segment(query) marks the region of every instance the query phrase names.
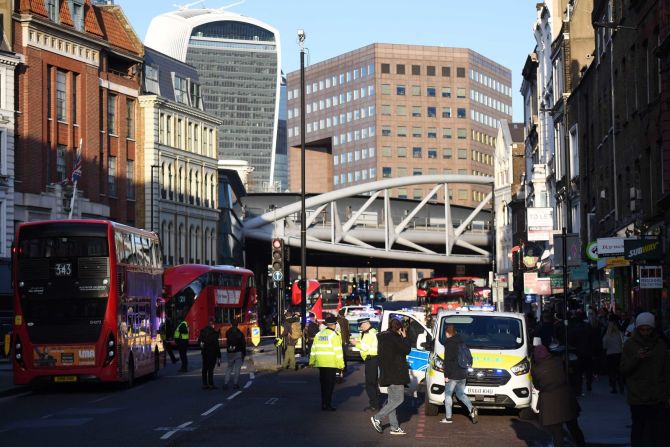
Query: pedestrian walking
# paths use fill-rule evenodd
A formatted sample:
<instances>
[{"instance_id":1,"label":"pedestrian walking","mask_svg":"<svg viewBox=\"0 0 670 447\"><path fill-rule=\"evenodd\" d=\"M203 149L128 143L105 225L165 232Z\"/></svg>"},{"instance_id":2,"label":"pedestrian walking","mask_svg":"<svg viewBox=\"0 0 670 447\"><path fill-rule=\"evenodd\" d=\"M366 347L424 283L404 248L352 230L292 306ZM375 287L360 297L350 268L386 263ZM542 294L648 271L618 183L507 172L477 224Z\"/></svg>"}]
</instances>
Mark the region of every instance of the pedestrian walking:
<instances>
[{"instance_id":1,"label":"pedestrian walking","mask_svg":"<svg viewBox=\"0 0 670 447\"><path fill-rule=\"evenodd\" d=\"M620 370L625 379L627 391L627 399L630 407L632 420L631 437L631 447L650 447L666 445L666 435L662 432L666 431L668 406L670 402L670 358L667 347L655 329L655 316L648 312L641 312L635 320L635 327L629 340L624 343L620 366Z\"/></svg>"},{"instance_id":2,"label":"pedestrian walking","mask_svg":"<svg viewBox=\"0 0 670 447\"><path fill-rule=\"evenodd\" d=\"M314 339L320 330L319 324L316 317L314 313L310 312L303 332L303 336L305 341L306 347L306 355L311 355L311 349Z\"/></svg>"},{"instance_id":3,"label":"pedestrian walking","mask_svg":"<svg viewBox=\"0 0 670 447\"><path fill-rule=\"evenodd\" d=\"M378 348L377 331L372 326L369 318L362 318L358 320L358 324L361 331L361 339L354 342L359 348L360 355L364 362L365 380L365 389L370 405L363 410L377 411L379 407L378 369Z\"/></svg>"},{"instance_id":4,"label":"pedestrian walking","mask_svg":"<svg viewBox=\"0 0 670 447\"><path fill-rule=\"evenodd\" d=\"M592 390L593 373L594 341L598 341L601 337L595 336L591 326L584 321L584 315L581 310L577 310L569 321L568 328L568 341L570 346L574 348L577 356L577 361L573 369L573 373L571 382L574 390L577 396L583 396L583 384L585 381L587 392Z\"/></svg>"},{"instance_id":5,"label":"pedestrian walking","mask_svg":"<svg viewBox=\"0 0 670 447\"><path fill-rule=\"evenodd\" d=\"M622 394L624 387L624 381L619 369L623 347L623 336L616 322L615 318L611 318L608 324L606 332L602 339L603 346L606 356L606 366L609 378L609 382L611 393L617 393L617 387Z\"/></svg>"},{"instance_id":6,"label":"pedestrian walking","mask_svg":"<svg viewBox=\"0 0 670 447\"><path fill-rule=\"evenodd\" d=\"M452 395L455 394L459 401L466 406L470 418L473 424L478 423L478 410L473 405L465 392L468 365L464 364L463 355L462 350L468 349L463 340L457 332L453 323L446 326L445 334L446 338L444 345L444 372L445 394L445 417L439 422L448 424L453 423L452 414L453 400Z\"/></svg>"},{"instance_id":7,"label":"pedestrian walking","mask_svg":"<svg viewBox=\"0 0 670 447\"><path fill-rule=\"evenodd\" d=\"M181 365L180 372L188 372L188 359L187 354L189 339L189 328L188 324L183 317L180 317L180 321L175 329L173 336L175 342L178 349Z\"/></svg>"},{"instance_id":8,"label":"pedestrian walking","mask_svg":"<svg viewBox=\"0 0 670 447\"><path fill-rule=\"evenodd\" d=\"M405 435L406 433L399 425L396 410L404 400L404 386L410 383L408 366L406 356L411 352L411 346L402 322L396 319L390 319L389 329L378 335L378 359L380 372L379 385L388 388L388 397L386 402L379 412L371 417L371 422L375 430L380 433L384 432L381 423L388 416L391 427L390 434L395 435Z\"/></svg>"},{"instance_id":9,"label":"pedestrian walking","mask_svg":"<svg viewBox=\"0 0 670 447\"><path fill-rule=\"evenodd\" d=\"M337 321L335 316L329 315L325 318L325 325L327 326L316 335L309 360L309 366L313 366L319 368L320 377L321 399L322 411L334 411L337 409L332 406L332 396L335 384L337 371L343 369L344 365L341 335L336 331Z\"/></svg>"},{"instance_id":10,"label":"pedestrian walking","mask_svg":"<svg viewBox=\"0 0 670 447\"><path fill-rule=\"evenodd\" d=\"M283 339L284 337L283 344L285 348L284 357L282 364L282 369L293 369L297 371L295 351L296 346L301 337L302 332L298 315L292 315L286 319L282 327Z\"/></svg>"},{"instance_id":11,"label":"pedestrian walking","mask_svg":"<svg viewBox=\"0 0 670 447\"><path fill-rule=\"evenodd\" d=\"M231 379L231 373L232 375L233 387L239 390L239 379L240 371L246 355L246 339L244 335L238 328L238 320L234 319L231 323L231 327L226 333L227 369L226 367L225 378L223 389L227 389Z\"/></svg>"},{"instance_id":12,"label":"pedestrian walking","mask_svg":"<svg viewBox=\"0 0 670 447\"><path fill-rule=\"evenodd\" d=\"M217 360L220 364L221 355L219 343L219 331L215 329L215 321L213 318L209 320L209 324L203 328L200 332L198 340L201 349L202 359L202 389L216 389L216 387L213 380L214 370Z\"/></svg>"},{"instance_id":13,"label":"pedestrian walking","mask_svg":"<svg viewBox=\"0 0 670 447\"><path fill-rule=\"evenodd\" d=\"M539 412L539 422L552 434L554 447L560 447L564 446L563 433L563 424L567 426L575 444L579 447L585 446L584 436L579 426L577 419L579 415L580 408L575 395L568 383L561 358L552 356L544 345L539 345L534 347L533 355L534 361L532 372L533 385L539 392L538 408Z\"/></svg>"}]
</instances>

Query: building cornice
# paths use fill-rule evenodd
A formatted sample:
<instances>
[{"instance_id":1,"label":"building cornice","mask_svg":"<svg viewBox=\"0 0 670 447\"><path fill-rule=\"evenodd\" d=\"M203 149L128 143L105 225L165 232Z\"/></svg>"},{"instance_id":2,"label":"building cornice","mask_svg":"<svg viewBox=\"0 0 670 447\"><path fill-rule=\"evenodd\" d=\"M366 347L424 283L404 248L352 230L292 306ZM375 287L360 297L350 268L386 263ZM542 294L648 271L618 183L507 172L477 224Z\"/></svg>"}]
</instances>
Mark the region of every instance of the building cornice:
<instances>
[{"instance_id":1,"label":"building cornice","mask_svg":"<svg viewBox=\"0 0 670 447\"><path fill-rule=\"evenodd\" d=\"M199 109L181 104L156 95L147 95L145 94L138 97L139 104L144 107L149 106L160 107L164 108L187 115L208 123L212 126L220 126L223 122L222 120Z\"/></svg>"}]
</instances>

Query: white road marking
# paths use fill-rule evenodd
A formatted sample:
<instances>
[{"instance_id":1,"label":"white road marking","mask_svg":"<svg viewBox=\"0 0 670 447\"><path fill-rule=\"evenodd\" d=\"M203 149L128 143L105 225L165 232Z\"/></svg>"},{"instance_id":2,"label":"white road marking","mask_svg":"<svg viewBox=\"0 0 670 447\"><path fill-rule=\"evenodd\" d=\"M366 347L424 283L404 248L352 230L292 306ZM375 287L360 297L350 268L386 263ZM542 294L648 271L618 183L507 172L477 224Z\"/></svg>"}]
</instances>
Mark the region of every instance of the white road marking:
<instances>
[{"instance_id":1,"label":"white road marking","mask_svg":"<svg viewBox=\"0 0 670 447\"><path fill-rule=\"evenodd\" d=\"M242 393L242 391L238 391L236 392L227 398L227 400L231 400L237 396Z\"/></svg>"},{"instance_id":2,"label":"white road marking","mask_svg":"<svg viewBox=\"0 0 670 447\"><path fill-rule=\"evenodd\" d=\"M192 424L192 421L188 421L178 426L174 429L169 431L162 436L161 439L166 439L170 438L173 434L182 429L183 429L189 425Z\"/></svg>"},{"instance_id":3,"label":"white road marking","mask_svg":"<svg viewBox=\"0 0 670 447\"><path fill-rule=\"evenodd\" d=\"M278 400L278 398L269 398L265 403L265 405L274 405Z\"/></svg>"},{"instance_id":4,"label":"white road marking","mask_svg":"<svg viewBox=\"0 0 670 447\"><path fill-rule=\"evenodd\" d=\"M220 404L217 404L205 412L200 415L205 416L206 416L210 414L223 405L223 403L218 403Z\"/></svg>"},{"instance_id":5,"label":"white road marking","mask_svg":"<svg viewBox=\"0 0 670 447\"><path fill-rule=\"evenodd\" d=\"M255 376L254 372L251 372L250 375L250 380L254 380Z\"/></svg>"},{"instance_id":6,"label":"white road marking","mask_svg":"<svg viewBox=\"0 0 670 447\"><path fill-rule=\"evenodd\" d=\"M110 398L113 396L109 395L111 396L105 396L92 401L92 403L94 403L99 402Z\"/></svg>"},{"instance_id":7,"label":"white road marking","mask_svg":"<svg viewBox=\"0 0 670 447\"><path fill-rule=\"evenodd\" d=\"M250 387L252 385L252 381L248 381L244 386L243 388L245 388L245 389Z\"/></svg>"}]
</instances>

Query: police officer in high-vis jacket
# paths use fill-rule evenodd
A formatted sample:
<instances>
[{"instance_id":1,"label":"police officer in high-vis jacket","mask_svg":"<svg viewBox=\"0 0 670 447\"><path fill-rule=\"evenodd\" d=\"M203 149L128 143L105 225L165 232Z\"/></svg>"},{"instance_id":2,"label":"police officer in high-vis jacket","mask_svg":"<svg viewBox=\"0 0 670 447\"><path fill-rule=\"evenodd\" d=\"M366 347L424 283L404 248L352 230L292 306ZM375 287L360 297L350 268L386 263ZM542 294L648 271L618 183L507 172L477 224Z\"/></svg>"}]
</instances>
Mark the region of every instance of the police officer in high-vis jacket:
<instances>
[{"instance_id":1,"label":"police officer in high-vis jacket","mask_svg":"<svg viewBox=\"0 0 670 447\"><path fill-rule=\"evenodd\" d=\"M365 410L377 411L379 407L378 370L377 345L378 347L377 336L377 331L372 326L369 318L362 318L358 320L358 324L361 331L361 339L355 341L359 348L360 354L364 362L365 368L365 388L369 401L369 405Z\"/></svg>"},{"instance_id":2,"label":"police officer in high-vis jacket","mask_svg":"<svg viewBox=\"0 0 670 447\"><path fill-rule=\"evenodd\" d=\"M188 363L187 352L189 340L189 329L188 324L182 317L179 323L175 329L174 334L174 339L178 349L180 358L181 364L180 372L188 372Z\"/></svg>"},{"instance_id":3,"label":"police officer in high-vis jacket","mask_svg":"<svg viewBox=\"0 0 670 447\"><path fill-rule=\"evenodd\" d=\"M312 345L309 362L309 365L319 368L320 374L322 411L336 411L332 404L332 396L335 384L337 371L344 368L342 341L340 334L336 332L337 318L329 314L325 319L326 328L322 330L316 335Z\"/></svg>"}]
</instances>

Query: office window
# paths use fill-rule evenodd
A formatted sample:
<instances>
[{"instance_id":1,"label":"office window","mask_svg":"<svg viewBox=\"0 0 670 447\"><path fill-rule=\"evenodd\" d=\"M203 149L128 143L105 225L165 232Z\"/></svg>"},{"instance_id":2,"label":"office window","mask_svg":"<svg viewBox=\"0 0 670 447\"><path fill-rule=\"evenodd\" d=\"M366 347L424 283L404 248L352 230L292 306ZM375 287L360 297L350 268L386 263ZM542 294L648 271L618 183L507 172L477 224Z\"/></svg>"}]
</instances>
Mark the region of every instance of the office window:
<instances>
[{"instance_id":1,"label":"office window","mask_svg":"<svg viewBox=\"0 0 670 447\"><path fill-rule=\"evenodd\" d=\"M457 108L457 117L460 118L466 118L466 109L464 108Z\"/></svg>"},{"instance_id":2,"label":"office window","mask_svg":"<svg viewBox=\"0 0 670 447\"><path fill-rule=\"evenodd\" d=\"M443 138L446 139L451 139L452 137L452 129L450 128L442 128Z\"/></svg>"},{"instance_id":3,"label":"office window","mask_svg":"<svg viewBox=\"0 0 670 447\"><path fill-rule=\"evenodd\" d=\"M117 158L113 156L108 156L108 197L116 197L117 191L116 187L117 167Z\"/></svg>"},{"instance_id":4,"label":"office window","mask_svg":"<svg viewBox=\"0 0 670 447\"><path fill-rule=\"evenodd\" d=\"M117 129L116 122L116 94L108 94L107 113L107 126L109 134L116 134Z\"/></svg>"},{"instance_id":5,"label":"office window","mask_svg":"<svg viewBox=\"0 0 670 447\"><path fill-rule=\"evenodd\" d=\"M174 88L175 101L179 103L187 104L189 103L188 88L188 83L186 79L175 75L173 80Z\"/></svg>"},{"instance_id":6,"label":"office window","mask_svg":"<svg viewBox=\"0 0 670 447\"><path fill-rule=\"evenodd\" d=\"M458 151L458 159L465 160L467 159L467 149L463 148L459 148Z\"/></svg>"},{"instance_id":7,"label":"office window","mask_svg":"<svg viewBox=\"0 0 670 447\"><path fill-rule=\"evenodd\" d=\"M390 167L383 167L382 170L382 174L383 178L388 178L392 177L392 168Z\"/></svg>"},{"instance_id":8,"label":"office window","mask_svg":"<svg viewBox=\"0 0 670 447\"><path fill-rule=\"evenodd\" d=\"M333 182L334 186L337 186L339 183L339 177L338 175L334 175L333 178Z\"/></svg>"},{"instance_id":9,"label":"office window","mask_svg":"<svg viewBox=\"0 0 670 447\"><path fill-rule=\"evenodd\" d=\"M453 174L453 171L450 169L444 169L443 172L444 175L449 175ZM451 197L451 194L450 195Z\"/></svg>"},{"instance_id":10,"label":"office window","mask_svg":"<svg viewBox=\"0 0 670 447\"><path fill-rule=\"evenodd\" d=\"M78 106L77 93L79 82L79 75L73 73L72 80L72 122L76 125L78 122Z\"/></svg>"},{"instance_id":11,"label":"office window","mask_svg":"<svg viewBox=\"0 0 670 447\"><path fill-rule=\"evenodd\" d=\"M366 159L368 156L368 150L369 149L365 148L361 150L361 159Z\"/></svg>"},{"instance_id":12,"label":"office window","mask_svg":"<svg viewBox=\"0 0 670 447\"><path fill-rule=\"evenodd\" d=\"M423 175L422 172L422 168L416 167L414 167L413 170L413 174L414 176L418 176Z\"/></svg>"},{"instance_id":13,"label":"office window","mask_svg":"<svg viewBox=\"0 0 670 447\"><path fill-rule=\"evenodd\" d=\"M464 88L457 88L457 98L461 99L465 99L466 97L466 89Z\"/></svg>"},{"instance_id":14,"label":"office window","mask_svg":"<svg viewBox=\"0 0 670 447\"><path fill-rule=\"evenodd\" d=\"M466 139L467 137L467 132L465 128L458 128L457 131L457 138L460 139Z\"/></svg>"},{"instance_id":15,"label":"office window","mask_svg":"<svg viewBox=\"0 0 670 447\"><path fill-rule=\"evenodd\" d=\"M413 147L413 158L422 158L422 148L420 147Z\"/></svg>"},{"instance_id":16,"label":"office window","mask_svg":"<svg viewBox=\"0 0 670 447\"><path fill-rule=\"evenodd\" d=\"M398 147L397 150L397 157L400 158L406 158L407 156L407 148L405 147Z\"/></svg>"},{"instance_id":17,"label":"office window","mask_svg":"<svg viewBox=\"0 0 670 447\"><path fill-rule=\"evenodd\" d=\"M338 166L339 164L339 155L335 154L337 155L333 155L333 164L334 166Z\"/></svg>"},{"instance_id":18,"label":"office window","mask_svg":"<svg viewBox=\"0 0 670 447\"><path fill-rule=\"evenodd\" d=\"M465 78L465 68L463 67L457 67L457 78Z\"/></svg>"},{"instance_id":19,"label":"office window","mask_svg":"<svg viewBox=\"0 0 670 447\"><path fill-rule=\"evenodd\" d=\"M441 92L441 96L446 98L450 98L451 96L451 87L442 87Z\"/></svg>"},{"instance_id":20,"label":"office window","mask_svg":"<svg viewBox=\"0 0 670 447\"><path fill-rule=\"evenodd\" d=\"M407 135L407 130L406 126L398 126L397 131L397 136L400 137L406 137Z\"/></svg>"},{"instance_id":21,"label":"office window","mask_svg":"<svg viewBox=\"0 0 670 447\"><path fill-rule=\"evenodd\" d=\"M427 76L435 76L436 74L436 67L434 66L427 66Z\"/></svg>"},{"instance_id":22,"label":"office window","mask_svg":"<svg viewBox=\"0 0 670 447\"><path fill-rule=\"evenodd\" d=\"M391 136L391 127L389 126L382 126L382 136Z\"/></svg>"},{"instance_id":23,"label":"office window","mask_svg":"<svg viewBox=\"0 0 670 447\"><path fill-rule=\"evenodd\" d=\"M421 86L417 85L413 85L412 88L412 96L420 96L421 94Z\"/></svg>"},{"instance_id":24,"label":"office window","mask_svg":"<svg viewBox=\"0 0 670 447\"><path fill-rule=\"evenodd\" d=\"M398 188L398 191L397 198L402 199L407 199L407 189L405 188Z\"/></svg>"},{"instance_id":25,"label":"office window","mask_svg":"<svg viewBox=\"0 0 670 447\"><path fill-rule=\"evenodd\" d=\"M450 67L443 67L445 66L441 67L442 75L444 77L449 77L451 76Z\"/></svg>"},{"instance_id":26,"label":"office window","mask_svg":"<svg viewBox=\"0 0 670 447\"><path fill-rule=\"evenodd\" d=\"M126 103L126 127L127 133L126 137L132 140L135 136L135 132L134 101L127 98Z\"/></svg>"},{"instance_id":27,"label":"office window","mask_svg":"<svg viewBox=\"0 0 670 447\"><path fill-rule=\"evenodd\" d=\"M382 84L381 87L381 94L384 95L390 95L391 93L391 85L389 84ZM337 105L336 103L335 105Z\"/></svg>"},{"instance_id":28,"label":"office window","mask_svg":"<svg viewBox=\"0 0 670 447\"><path fill-rule=\"evenodd\" d=\"M369 169L369 178L372 179L376 178L376 168L374 167L370 168Z\"/></svg>"},{"instance_id":29,"label":"office window","mask_svg":"<svg viewBox=\"0 0 670 447\"><path fill-rule=\"evenodd\" d=\"M427 87L427 96L430 97L435 97L436 95L436 88L434 87Z\"/></svg>"},{"instance_id":30,"label":"office window","mask_svg":"<svg viewBox=\"0 0 670 447\"><path fill-rule=\"evenodd\" d=\"M421 107L419 106L413 106L412 109L412 117L421 117Z\"/></svg>"},{"instance_id":31,"label":"office window","mask_svg":"<svg viewBox=\"0 0 670 447\"><path fill-rule=\"evenodd\" d=\"M458 190L458 199L461 200L467 200L467 191L465 190Z\"/></svg>"},{"instance_id":32,"label":"office window","mask_svg":"<svg viewBox=\"0 0 670 447\"><path fill-rule=\"evenodd\" d=\"M381 66L381 73L384 74L390 74L390 64L386 63L382 63Z\"/></svg>"},{"instance_id":33,"label":"office window","mask_svg":"<svg viewBox=\"0 0 670 447\"><path fill-rule=\"evenodd\" d=\"M437 168L429 168L428 171L428 175L437 175Z\"/></svg>"},{"instance_id":34,"label":"office window","mask_svg":"<svg viewBox=\"0 0 670 447\"><path fill-rule=\"evenodd\" d=\"M57 165L56 163L57 170L57 174L56 178L57 182L62 182L67 178L66 169L66 157L67 147L64 145L57 145Z\"/></svg>"},{"instance_id":35,"label":"office window","mask_svg":"<svg viewBox=\"0 0 670 447\"><path fill-rule=\"evenodd\" d=\"M406 167L398 167L397 170L397 175L398 177L402 177L407 176L408 170Z\"/></svg>"},{"instance_id":36,"label":"office window","mask_svg":"<svg viewBox=\"0 0 670 447\"><path fill-rule=\"evenodd\" d=\"M417 126L413 126L415 127L412 127L412 137L417 138L423 137L422 136L422 128Z\"/></svg>"},{"instance_id":37,"label":"office window","mask_svg":"<svg viewBox=\"0 0 670 447\"><path fill-rule=\"evenodd\" d=\"M61 70L57 70L56 87L56 113L58 121L66 121L67 117L66 111L67 107L67 94L66 89L67 73Z\"/></svg>"},{"instance_id":38,"label":"office window","mask_svg":"<svg viewBox=\"0 0 670 447\"><path fill-rule=\"evenodd\" d=\"M396 67L396 74L400 75L404 75L405 73L405 65L403 64L397 64Z\"/></svg>"},{"instance_id":39,"label":"office window","mask_svg":"<svg viewBox=\"0 0 670 447\"><path fill-rule=\"evenodd\" d=\"M396 114L399 116L406 116L407 111L406 110L406 106L404 105L397 105L397 107Z\"/></svg>"},{"instance_id":40,"label":"office window","mask_svg":"<svg viewBox=\"0 0 670 447\"><path fill-rule=\"evenodd\" d=\"M46 0L46 4L47 12L49 19L55 22L59 22L58 5L58 0Z\"/></svg>"},{"instance_id":41,"label":"office window","mask_svg":"<svg viewBox=\"0 0 670 447\"><path fill-rule=\"evenodd\" d=\"M390 146L382 146L382 156L385 157L391 157L392 155L392 150Z\"/></svg>"},{"instance_id":42,"label":"office window","mask_svg":"<svg viewBox=\"0 0 670 447\"><path fill-rule=\"evenodd\" d=\"M431 118L435 118L436 116L436 107L427 107L427 117Z\"/></svg>"},{"instance_id":43,"label":"office window","mask_svg":"<svg viewBox=\"0 0 670 447\"><path fill-rule=\"evenodd\" d=\"M451 118L451 108L449 107L443 107L442 112L442 118Z\"/></svg>"},{"instance_id":44,"label":"office window","mask_svg":"<svg viewBox=\"0 0 670 447\"><path fill-rule=\"evenodd\" d=\"M435 127L429 127L427 133L427 137L430 138L437 138L437 131Z\"/></svg>"},{"instance_id":45,"label":"office window","mask_svg":"<svg viewBox=\"0 0 670 447\"><path fill-rule=\"evenodd\" d=\"M381 109L381 114L383 115L390 116L391 114L391 106L388 104L382 104Z\"/></svg>"},{"instance_id":46,"label":"office window","mask_svg":"<svg viewBox=\"0 0 670 447\"><path fill-rule=\"evenodd\" d=\"M416 200L421 200L423 197L423 191L420 189L413 189L413 199ZM402 274L401 276L401 283L402 281Z\"/></svg>"},{"instance_id":47,"label":"office window","mask_svg":"<svg viewBox=\"0 0 670 447\"><path fill-rule=\"evenodd\" d=\"M127 198L131 200L135 200L135 189L134 178L135 174L134 169L134 160L127 160L126 165L126 178Z\"/></svg>"},{"instance_id":48,"label":"office window","mask_svg":"<svg viewBox=\"0 0 670 447\"><path fill-rule=\"evenodd\" d=\"M399 96L405 96L406 92L405 86L403 85L398 85L396 88L396 94Z\"/></svg>"},{"instance_id":49,"label":"office window","mask_svg":"<svg viewBox=\"0 0 670 447\"><path fill-rule=\"evenodd\" d=\"M468 174L467 169L458 169L458 174L461 175L466 175Z\"/></svg>"},{"instance_id":50,"label":"office window","mask_svg":"<svg viewBox=\"0 0 670 447\"><path fill-rule=\"evenodd\" d=\"M420 65L412 65L411 69L412 71L412 75L420 75L421 73L421 69Z\"/></svg>"},{"instance_id":51,"label":"office window","mask_svg":"<svg viewBox=\"0 0 670 447\"><path fill-rule=\"evenodd\" d=\"M443 159L452 159L452 149L450 148L447 148L443 149Z\"/></svg>"},{"instance_id":52,"label":"office window","mask_svg":"<svg viewBox=\"0 0 670 447\"><path fill-rule=\"evenodd\" d=\"M433 148L429 148L427 152L428 159L437 159L437 149Z\"/></svg>"}]
</instances>

